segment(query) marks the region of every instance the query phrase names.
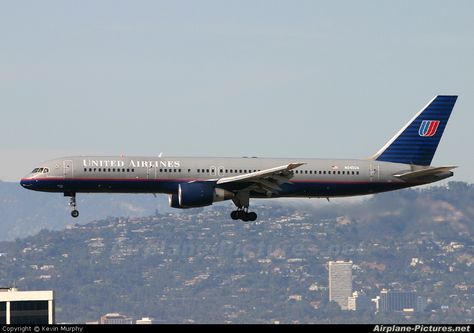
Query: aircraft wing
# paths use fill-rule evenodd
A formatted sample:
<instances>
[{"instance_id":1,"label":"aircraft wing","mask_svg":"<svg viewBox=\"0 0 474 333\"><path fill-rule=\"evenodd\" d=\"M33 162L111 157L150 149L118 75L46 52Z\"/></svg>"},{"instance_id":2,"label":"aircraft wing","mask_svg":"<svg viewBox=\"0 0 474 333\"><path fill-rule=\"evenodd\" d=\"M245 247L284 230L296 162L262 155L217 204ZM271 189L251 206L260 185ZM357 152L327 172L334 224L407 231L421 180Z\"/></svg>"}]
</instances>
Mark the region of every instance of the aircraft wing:
<instances>
[{"instance_id":1,"label":"aircraft wing","mask_svg":"<svg viewBox=\"0 0 474 333\"><path fill-rule=\"evenodd\" d=\"M245 183L249 184L249 189L259 191L266 193L271 192L278 192L281 184L288 183L293 174L292 170L306 164L304 163L292 163L285 165L241 175L221 178L217 180L216 185L220 185L228 188L233 183Z\"/></svg>"},{"instance_id":2,"label":"aircraft wing","mask_svg":"<svg viewBox=\"0 0 474 333\"><path fill-rule=\"evenodd\" d=\"M398 174L393 175L393 176L401 179L407 181L415 180L424 177L431 176L435 176L439 175L444 174L455 168L457 168L457 166L447 166L445 167L437 167L424 169L413 171L406 172Z\"/></svg>"}]
</instances>

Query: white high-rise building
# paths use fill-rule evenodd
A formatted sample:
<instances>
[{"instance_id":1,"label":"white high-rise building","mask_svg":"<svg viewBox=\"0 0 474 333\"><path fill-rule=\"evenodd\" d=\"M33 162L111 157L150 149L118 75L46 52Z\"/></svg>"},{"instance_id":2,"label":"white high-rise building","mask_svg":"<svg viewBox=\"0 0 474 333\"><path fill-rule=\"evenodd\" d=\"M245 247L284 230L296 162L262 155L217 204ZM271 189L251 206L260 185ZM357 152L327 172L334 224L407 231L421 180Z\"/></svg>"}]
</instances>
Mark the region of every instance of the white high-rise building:
<instances>
[{"instance_id":1,"label":"white high-rise building","mask_svg":"<svg viewBox=\"0 0 474 333\"><path fill-rule=\"evenodd\" d=\"M9 325L12 324L18 325L23 324L54 324L54 293L52 290L44 291L19 291L15 288L0 288L0 325L5 324Z\"/></svg>"},{"instance_id":2,"label":"white high-rise building","mask_svg":"<svg viewBox=\"0 0 474 333\"><path fill-rule=\"evenodd\" d=\"M334 301L338 303L342 310L348 310L348 298L352 296L352 261L347 262L341 261L329 261L329 301Z\"/></svg>"}]
</instances>

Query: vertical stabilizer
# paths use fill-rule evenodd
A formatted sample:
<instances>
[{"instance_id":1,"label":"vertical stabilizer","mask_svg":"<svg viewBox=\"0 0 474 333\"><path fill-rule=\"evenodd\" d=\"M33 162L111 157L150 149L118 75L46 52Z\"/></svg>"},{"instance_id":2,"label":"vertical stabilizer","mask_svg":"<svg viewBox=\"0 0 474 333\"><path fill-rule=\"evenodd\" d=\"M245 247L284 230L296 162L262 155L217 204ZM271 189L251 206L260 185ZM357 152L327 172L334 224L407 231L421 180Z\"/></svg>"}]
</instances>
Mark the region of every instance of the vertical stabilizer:
<instances>
[{"instance_id":1,"label":"vertical stabilizer","mask_svg":"<svg viewBox=\"0 0 474 333\"><path fill-rule=\"evenodd\" d=\"M438 95L434 98L418 113L390 140L371 158L380 161L420 165L426 166L430 165L452 111L457 98L457 96Z\"/></svg>"}]
</instances>

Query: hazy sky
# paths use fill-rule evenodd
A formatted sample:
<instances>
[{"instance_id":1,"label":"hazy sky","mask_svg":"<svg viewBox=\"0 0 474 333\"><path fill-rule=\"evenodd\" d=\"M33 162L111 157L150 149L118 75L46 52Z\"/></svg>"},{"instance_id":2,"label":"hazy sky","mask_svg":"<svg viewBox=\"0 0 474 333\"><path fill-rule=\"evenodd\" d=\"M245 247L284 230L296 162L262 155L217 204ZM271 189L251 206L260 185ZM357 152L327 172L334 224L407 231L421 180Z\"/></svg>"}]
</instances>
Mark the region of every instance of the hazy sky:
<instances>
[{"instance_id":1,"label":"hazy sky","mask_svg":"<svg viewBox=\"0 0 474 333\"><path fill-rule=\"evenodd\" d=\"M231 156L356 158L371 156L422 107L436 94L459 94L459 98L434 160L434 165L460 165L453 180L474 181L473 127L474 87L474 1L243 1L1 1L0 9L0 179L16 181L42 161L69 154L181 155L202 156Z\"/></svg>"}]
</instances>

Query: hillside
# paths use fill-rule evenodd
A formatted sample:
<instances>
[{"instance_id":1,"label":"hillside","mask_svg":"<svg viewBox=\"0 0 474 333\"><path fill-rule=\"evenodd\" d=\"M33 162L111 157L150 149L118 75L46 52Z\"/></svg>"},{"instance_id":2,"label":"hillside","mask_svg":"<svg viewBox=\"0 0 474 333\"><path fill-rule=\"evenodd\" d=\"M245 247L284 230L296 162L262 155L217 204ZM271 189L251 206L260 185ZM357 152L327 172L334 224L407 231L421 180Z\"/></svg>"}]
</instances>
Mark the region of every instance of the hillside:
<instances>
[{"instance_id":1,"label":"hillside","mask_svg":"<svg viewBox=\"0 0 474 333\"><path fill-rule=\"evenodd\" d=\"M474 208L474 186L463 183L449 183L449 187L435 187L424 190L407 190L378 195L356 204L328 204L316 209L309 205L295 205L291 202L256 201L260 219L252 224L228 219L229 203L214 206L210 209L188 210L183 213L160 214L144 217L111 217L84 224L75 224L62 231L42 231L34 236L10 242L0 242L0 285L11 285L14 281L20 289L55 289L57 299L57 320L63 322L83 322L97 319L106 312L122 312L134 317L151 316L165 323L240 323L298 322L302 323L359 322L471 322L474 305ZM365 290L370 297L375 297L383 287L415 289L428 300L428 311L411 316L341 312L327 301L327 260L350 260L354 262L354 290Z\"/></svg>"},{"instance_id":2,"label":"hillside","mask_svg":"<svg viewBox=\"0 0 474 333\"><path fill-rule=\"evenodd\" d=\"M95 219L105 218L109 216L148 216L154 214L156 210L163 212L169 211L167 196L160 196L156 198L151 195L115 194L84 194L78 195L77 199L80 216L74 221L69 214L68 198L59 193L48 193L29 191L22 188L18 183L0 182L0 227L2 231L0 235L0 240L13 240L17 238L33 235L45 228L55 230L62 229L73 223L85 223Z\"/></svg>"}]
</instances>

